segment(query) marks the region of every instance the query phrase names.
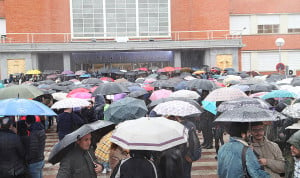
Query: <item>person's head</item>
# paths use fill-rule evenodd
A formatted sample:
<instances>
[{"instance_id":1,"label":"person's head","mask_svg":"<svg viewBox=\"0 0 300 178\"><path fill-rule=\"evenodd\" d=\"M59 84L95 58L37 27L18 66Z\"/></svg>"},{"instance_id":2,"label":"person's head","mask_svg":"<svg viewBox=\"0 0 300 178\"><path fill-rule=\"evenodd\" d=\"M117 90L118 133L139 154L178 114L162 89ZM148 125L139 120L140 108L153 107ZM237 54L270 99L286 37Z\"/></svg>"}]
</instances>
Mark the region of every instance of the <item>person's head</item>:
<instances>
[{"instance_id":1,"label":"person's head","mask_svg":"<svg viewBox=\"0 0 300 178\"><path fill-rule=\"evenodd\" d=\"M80 138L76 141L77 145L83 150L89 150L89 149L91 145L91 139L92 137L90 133L88 134L87 134L84 136Z\"/></svg>"},{"instance_id":2,"label":"person's head","mask_svg":"<svg viewBox=\"0 0 300 178\"><path fill-rule=\"evenodd\" d=\"M26 116L26 120L25 123L30 126L32 124L36 122L35 116L31 115L27 115L29 116Z\"/></svg>"},{"instance_id":3,"label":"person's head","mask_svg":"<svg viewBox=\"0 0 300 178\"><path fill-rule=\"evenodd\" d=\"M248 123L238 122L232 122L230 125L230 127L228 131L228 133L229 133L231 137L242 137L246 135L248 130L248 125L249 127Z\"/></svg>"},{"instance_id":4,"label":"person's head","mask_svg":"<svg viewBox=\"0 0 300 178\"><path fill-rule=\"evenodd\" d=\"M72 108L64 108L64 112L72 113L70 112L72 112Z\"/></svg>"},{"instance_id":5,"label":"person's head","mask_svg":"<svg viewBox=\"0 0 300 178\"><path fill-rule=\"evenodd\" d=\"M12 127L13 123L13 122L9 117L5 117L1 119L0 120L0 125L1 129L10 129Z\"/></svg>"},{"instance_id":6,"label":"person's head","mask_svg":"<svg viewBox=\"0 0 300 178\"><path fill-rule=\"evenodd\" d=\"M253 122L255 123L251 123L251 134L253 137L253 141L256 142L262 141L264 139L265 129L264 131L264 126L263 122Z\"/></svg>"},{"instance_id":7,"label":"person's head","mask_svg":"<svg viewBox=\"0 0 300 178\"><path fill-rule=\"evenodd\" d=\"M292 145L290 147L292 156L297 157L295 158L300 159L300 130L296 132L288 139L287 143L288 142L290 144Z\"/></svg>"}]
</instances>

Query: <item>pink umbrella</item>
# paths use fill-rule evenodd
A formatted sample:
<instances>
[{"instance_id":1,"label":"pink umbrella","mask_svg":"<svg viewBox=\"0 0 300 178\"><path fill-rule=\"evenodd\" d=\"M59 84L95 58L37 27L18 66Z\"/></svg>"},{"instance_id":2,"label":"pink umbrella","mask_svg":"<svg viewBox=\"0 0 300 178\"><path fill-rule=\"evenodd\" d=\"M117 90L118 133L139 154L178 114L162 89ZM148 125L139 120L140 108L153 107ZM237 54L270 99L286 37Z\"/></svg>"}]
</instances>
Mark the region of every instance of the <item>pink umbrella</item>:
<instances>
[{"instance_id":1,"label":"pink umbrella","mask_svg":"<svg viewBox=\"0 0 300 178\"><path fill-rule=\"evenodd\" d=\"M169 96L172 92L172 91L164 89L160 89L162 90L157 90L152 93L149 99L152 101L159 100L157 99L165 98L169 97Z\"/></svg>"},{"instance_id":2,"label":"pink umbrella","mask_svg":"<svg viewBox=\"0 0 300 178\"><path fill-rule=\"evenodd\" d=\"M85 88L77 88L73 90L68 93L67 97L69 97L74 94L79 92L83 92L86 93L90 92L90 90Z\"/></svg>"},{"instance_id":3,"label":"pink umbrella","mask_svg":"<svg viewBox=\"0 0 300 178\"><path fill-rule=\"evenodd\" d=\"M109 77L101 77L100 80L105 81L114 82L114 79L113 79Z\"/></svg>"},{"instance_id":4,"label":"pink umbrella","mask_svg":"<svg viewBox=\"0 0 300 178\"><path fill-rule=\"evenodd\" d=\"M91 93L83 92L76 92L78 93L74 93L68 96L68 97L72 98L87 99L91 99L92 95Z\"/></svg>"},{"instance_id":5,"label":"pink umbrella","mask_svg":"<svg viewBox=\"0 0 300 178\"><path fill-rule=\"evenodd\" d=\"M90 87L90 91L93 93L98 87L99 86L95 86L91 88Z\"/></svg>"},{"instance_id":6,"label":"pink umbrella","mask_svg":"<svg viewBox=\"0 0 300 178\"><path fill-rule=\"evenodd\" d=\"M54 79L58 77L56 74L51 74L53 75L49 75L45 78L50 79Z\"/></svg>"},{"instance_id":7,"label":"pink umbrella","mask_svg":"<svg viewBox=\"0 0 300 178\"><path fill-rule=\"evenodd\" d=\"M254 93L250 95L249 96L249 97L256 98L260 98L266 94L270 92L257 92L259 93Z\"/></svg>"},{"instance_id":8,"label":"pink umbrella","mask_svg":"<svg viewBox=\"0 0 300 178\"><path fill-rule=\"evenodd\" d=\"M154 86L153 88L150 84L145 84L141 86L143 87L141 88L143 88L148 91L153 91L154 90Z\"/></svg>"}]
</instances>

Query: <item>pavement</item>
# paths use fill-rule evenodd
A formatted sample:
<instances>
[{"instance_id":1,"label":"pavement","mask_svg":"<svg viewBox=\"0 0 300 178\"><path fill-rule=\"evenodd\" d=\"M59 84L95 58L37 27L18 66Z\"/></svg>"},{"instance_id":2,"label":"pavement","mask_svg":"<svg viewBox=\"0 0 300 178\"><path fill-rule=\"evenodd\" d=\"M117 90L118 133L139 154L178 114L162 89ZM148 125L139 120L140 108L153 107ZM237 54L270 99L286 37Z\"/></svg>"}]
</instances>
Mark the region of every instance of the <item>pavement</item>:
<instances>
[{"instance_id":1,"label":"pavement","mask_svg":"<svg viewBox=\"0 0 300 178\"><path fill-rule=\"evenodd\" d=\"M215 159L216 154L215 153L215 149L202 149L202 158L192 164L192 178L217 178L217 162ZM48 160L49 155L54 144L58 142L58 135L56 132L56 125L56 124L46 131L46 136L45 159L45 160ZM44 178L56 178L57 173L59 168L59 163L52 165L51 163L47 163L47 161L43 170L43 172ZM100 176L97 177L99 178L109 178L110 176L108 172L107 174L103 174ZM202 142L203 138L201 133L198 134L201 144Z\"/></svg>"}]
</instances>

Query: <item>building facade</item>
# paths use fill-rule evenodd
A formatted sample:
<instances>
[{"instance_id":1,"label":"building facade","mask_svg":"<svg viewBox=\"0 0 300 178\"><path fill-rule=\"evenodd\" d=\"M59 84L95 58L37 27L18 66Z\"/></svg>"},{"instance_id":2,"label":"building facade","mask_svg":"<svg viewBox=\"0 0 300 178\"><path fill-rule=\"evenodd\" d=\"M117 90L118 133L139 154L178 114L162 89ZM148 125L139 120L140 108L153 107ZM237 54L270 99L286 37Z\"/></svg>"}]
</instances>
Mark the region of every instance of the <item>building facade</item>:
<instances>
[{"instance_id":1,"label":"building facade","mask_svg":"<svg viewBox=\"0 0 300 178\"><path fill-rule=\"evenodd\" d=\"M199 67L204 65L235 68L237 70L256 70L266 72L275 71L275 64L281 62L296 70L300 68L300 45L298 41L300 37L299 26L300 5L298 0L291 0L287 3L276 0L271 3L265 0L250 1L232 0L127 0L16 0L0 0L0 24L1 42L0 46L1 78L6 78L8 74L23 72L31 69L50 70L96 70L103 67L114 67L128 70L140 67L163 67L169 65L187 67ZM276 38L283 38L286 43L278 49L275 44Z\"/></svg>"}]
</instances>

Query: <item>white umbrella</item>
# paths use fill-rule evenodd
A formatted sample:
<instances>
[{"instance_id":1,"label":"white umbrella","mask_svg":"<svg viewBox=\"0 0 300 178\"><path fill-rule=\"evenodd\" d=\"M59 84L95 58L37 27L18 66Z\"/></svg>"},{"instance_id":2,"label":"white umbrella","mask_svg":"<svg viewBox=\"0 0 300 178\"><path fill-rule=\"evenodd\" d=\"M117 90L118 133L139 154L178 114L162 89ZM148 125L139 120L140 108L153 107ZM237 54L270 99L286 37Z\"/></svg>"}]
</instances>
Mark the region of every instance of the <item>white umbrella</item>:
<instances>
[{"instance_id":1,"label":"white umbrella","mask_svg":"<svg viewBox=\"0 0 300 178\"><path fill-rule=\"evenodd\" d=\"M159 104L153 108L153 111L160 115L169 115L178 116L182 116L182 117L191 115L195 114L199 114L202 112L193 105L185 101L173 100L174 101L169 101L162 103Z\"/></svg>"},{"instance_id":2,"label":"white umbrella","mask_svg":"<svg viewBox=\"0 0 300 178\"><path fill-rule=\"evenodd\" d=\"M166 118L160 117L144 117L134 120L129 120L119 124L115 130L114 130L111 138L111 142L115 143L123 148L131 150L145 150L162 151L167 149L187 142L188 130L181 124L179 122L170 120Z\"/></svg>"},{"instance_id":3,"label":"white umbrella","mask_svg":"<svg viewBox=\"0 0 300 178\"><path fill-rule=\"evenodd\" d=\"M74 98L67 98L62 100L61 100L55 103L50 107L53 109L57 109L70 108L81 107L85 107L90 105L90 101L89 103L88 101L84 99Z\"/></svg>"},{"instance_id":4,"label":"white umbrella","mask_svg":"<svg viewBox=\"0 0 300 178\"><path fill-rule=\"evenodd\" d=\"M69 93L58 92L56 93L52 93L52 95L54 99L59 101L67 98L67 94Z\"/></svg>"},{"instance_id":5,"label":"white umbrella","mask_svg":"<svg viewBox=\"0 0 300 178\"><path fill-rule=\"evenodd\" d=\"M248 96L243 92L239 89L235 88L228 87L230 88L224 87L223 88L219 88L214 90L208 94L206 98L203 100L208 101L225 101L237 99L242 98L247 98Z\"/></svg>"},{"instance_id":6,"label":"white umbrella","mask_svg":"<svg viewBox=\"0 0 300 178\"><path fill-rule=\"evenodd\" d=\"M298 121L298 122L291 125L285 128L286 129L295 129L300 130L300 121Z\"/></svg>"},{"instance_id":7,"label":"white umbrella","mask_svg":"<svg viewBox=\"0 0 300 178\"><path fill-rule=\"evenodd\" d=\"M197 92L189 90L180 90L176 91L170 94L169 97L177 97L191 99L198 99L200 96Z\"/></svg>"}]
</instances>

